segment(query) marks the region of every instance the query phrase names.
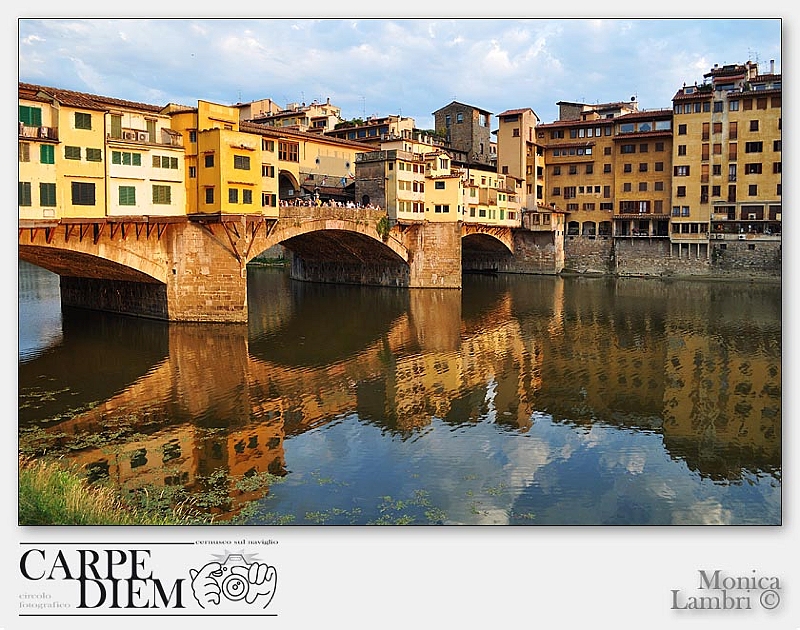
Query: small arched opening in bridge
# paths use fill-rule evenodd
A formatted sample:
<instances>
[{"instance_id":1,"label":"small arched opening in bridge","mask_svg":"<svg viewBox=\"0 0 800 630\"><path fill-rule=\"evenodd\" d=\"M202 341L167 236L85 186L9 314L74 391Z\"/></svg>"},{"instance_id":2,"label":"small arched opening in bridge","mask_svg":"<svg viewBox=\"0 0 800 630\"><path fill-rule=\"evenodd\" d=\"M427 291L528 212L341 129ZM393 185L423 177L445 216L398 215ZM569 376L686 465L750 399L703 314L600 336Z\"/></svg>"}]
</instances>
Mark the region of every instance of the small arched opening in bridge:
<instances>
[{"instance_id":1,"label":"small arched opening in bridge","mask_svg":"<svg viewBox=\"0 0 800 630\"><path fill-rule=\"evenodd\" d=\"M508 246L502 240L490 234L482 233L473 233L462 237L462 269L464 273L474 272L478 273L497 272L507 267L512 258L512 253Z\"/></svg>"},{"instance_id":2,"label":"small arched opening in bridge","mask_svg":"<svg viewBox=\"0 0 800 630\"><path fill-rule=\"evenodd\" d=\"M601 221L598 225L598 236L603 237L607 237L611 235L612 227L610 221Z\"/></svg>"},{"instance_id":3,"label":"small arched opening in bridge","mask_svg":"<svg viewBox=\"0 0 800 630\"><path fill-rule=\"evenodd\" d=\"M567 236L575 236L579 235L580 231L580 223L577 221L570 221L567 225Z\"/></svg>"},{"instance_id":4,"label":"small arched opening in bridge","mask_svg":"<svg viewBox=\"0 0 800 630\"><path fill-rule=\"evenodd\" d=\"M279 192L279 199L283 202L292 201L299 198L300 190L300 186L298 181L294 174L288 171L282 171L279 172L278 180Z\"/></svg>"},{"instance_id":5,"label":"small arched opening in bridge","mask_svg":"<svg viewBox=\"0 0 800 630\"><path fill-rule=\"evenodd\" d=\"M410 284L410 269L407 260L387 244L366 234L346 229L333 229L329 228L305 232L280 241L291 261L291 278L305 281L350 284L405 287Z\"/></svg>"},{"instance_id":6,"label":"small arched opening in bridge","mask_svg":"<svg viewBox=\"0 0 800 630\"><path fill-rule=\"evenodd\" d=\"M597 230L595 221L585 221L582 226L582 236L595 237L597 234Z\"/></svg>"}]
</instances>

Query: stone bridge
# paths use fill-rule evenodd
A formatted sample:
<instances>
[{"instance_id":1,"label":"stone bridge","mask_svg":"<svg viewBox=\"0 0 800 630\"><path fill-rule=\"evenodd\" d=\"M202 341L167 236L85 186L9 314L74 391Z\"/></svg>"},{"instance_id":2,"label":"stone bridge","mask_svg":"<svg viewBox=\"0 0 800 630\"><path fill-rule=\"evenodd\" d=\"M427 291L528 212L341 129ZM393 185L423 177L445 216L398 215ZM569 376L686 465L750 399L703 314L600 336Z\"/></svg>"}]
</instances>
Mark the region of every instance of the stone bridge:
<instances>
[{"instance_id":1,"label":"stone bridge","mask_svg":"<svg viewBox=\"0 0 800 630\"><path fill-rule=\"evenodd\" d=\"M247 322L247 263L266 250L279 243L291 252L292 277L300 280L420 288L461 288L462 254L473 253L479 262L474 268L498 268L497 259L507 268L519 240L511 228L456 222L443 223L427 222L388 224L385 212L378 209L280 206L276 217L257 215L197 215L174 217L133 216L43 221L19 220L18 257L60 275L62 304L174 321Z\"/></svg>"}]
</instances>

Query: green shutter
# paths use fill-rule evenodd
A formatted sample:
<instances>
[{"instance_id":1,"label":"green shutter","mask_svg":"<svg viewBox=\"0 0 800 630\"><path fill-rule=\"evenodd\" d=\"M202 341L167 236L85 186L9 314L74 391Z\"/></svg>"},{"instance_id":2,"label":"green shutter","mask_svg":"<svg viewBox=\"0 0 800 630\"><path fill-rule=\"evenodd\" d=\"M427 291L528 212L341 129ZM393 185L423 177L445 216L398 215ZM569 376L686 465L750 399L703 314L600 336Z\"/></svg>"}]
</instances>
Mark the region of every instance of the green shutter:
<instances>
[{"instance_id":1,"label":"green shutter","mask_svg":"<svg viewBox=\"0 0 800 630\"><path fill-rule=\"evenodd\" d=\"M133 165L137 166L141 166L142 162L141 161L141 154L137 153L133 153Z\"/></svg>"},{"instance_id":2,"label":"green shutter","mask_svg":"<svg viewBox=\"0 0 800 630\"><path fill-rule=\"evenodd\" d=\"M136 190L134 186L119 186L119 205L124 206L135 206L136 204L135 194Z\"/></svg>"},{"instance_id":3,"label":"green shutter","mask_svg":"<svg viewBox=\"0 0 800 630\"><path fill-rule=\"evenodd\" d=\"M28 126L35 126L37 127L42 126L42 115L41 108L21 105L19 107L19 121Z\"/></svg>"},{"instance_id":4,"label":"green shutter","mask_svg":"<svg viewBox=\"0 0 800 630\"><path fill-rule=\"evenodd\" d=\"M44 145L40 145L40 162L43 164L55 164L55 156L54 145Z\"/></svg>"},{"instance_id":5,"label":"green shutter","mask_svg":"<svg viewBox=\"0 0 800 630\"><path fill-rule=\"evenodd\" d=\"M31 191L31 182L19 182L19 206L32 206Z\"/></svg>"},{"instance_id":6,"label":"green shutter","mask_svg":"<svg viewBox=\"0 0 800 630\"><path fill-rule=\"evenodd\" d=\"M56 207L56 183L40 183L40 205L44 207Z\"/></svg>"}]
</instances>

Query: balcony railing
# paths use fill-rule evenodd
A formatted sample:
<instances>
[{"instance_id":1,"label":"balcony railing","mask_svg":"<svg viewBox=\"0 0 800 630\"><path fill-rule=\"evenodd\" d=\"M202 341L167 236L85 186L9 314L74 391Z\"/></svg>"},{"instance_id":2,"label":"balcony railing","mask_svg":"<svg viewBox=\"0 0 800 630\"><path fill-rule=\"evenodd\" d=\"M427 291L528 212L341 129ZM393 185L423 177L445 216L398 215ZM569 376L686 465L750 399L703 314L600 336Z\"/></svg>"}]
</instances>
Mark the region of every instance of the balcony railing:
<instances>
[{"instance_id":1,"label":"balcony railing","mask_svg":"<svg viewBox=\"0 0 800 630\"><path fill-rule=\"evenodd\" d=\"M57 141L58 139L58 129L54 127L42 126L29 126L19 121L19 137L27 139L43 139Z\"/></svg>"}]
</instances>

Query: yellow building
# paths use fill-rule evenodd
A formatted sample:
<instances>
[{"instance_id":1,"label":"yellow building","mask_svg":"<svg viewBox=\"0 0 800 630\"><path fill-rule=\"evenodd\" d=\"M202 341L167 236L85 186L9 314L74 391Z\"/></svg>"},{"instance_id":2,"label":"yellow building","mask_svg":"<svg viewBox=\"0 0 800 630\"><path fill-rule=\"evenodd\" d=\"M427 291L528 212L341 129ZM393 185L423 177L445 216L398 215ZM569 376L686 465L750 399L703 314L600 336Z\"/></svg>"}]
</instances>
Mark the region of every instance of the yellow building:
<instances>
[{"instance_id":1,"label":"yellow building","mask_svg":"<svg viewBox=\"0 0 800 630\"><path fill-rule=\"evenodd\" d=\"M669 109L630 113L620 116L614 120L614 147L611 170L614 175L614 195L615 203L613 219L615 237L668 237L669 208L671 196L671 177L672 115Z\"/></svg>"},{"instance_id":2,"label":"yellow building","mask_svg":"<svg viewBox=\"0 0 800 630\"><path fill-rule=\"evenodd\" d=\"M711 240L749 240L754 244L760 240L779 240L781 229L781 133L782 87L781 76L771 68L769 74L759 74L757 63L716 66L704 76L705 83L685 86L673 97L675 131L673 152L672 221L671 236L674 249L701 231L711 234Z\"/></svg>"},{"instance_id":3,"label":"yellow building","mask_svg":"<svg viewBox=\"0 0 800 630\"><path fill-rule=\"evenodd\" d=\"M106 216L105 145L104 105L97 102L89 95L46 87L19 83L19 219L102 218Z\"/></svg>"},{"instance_id":4,"label":"yellow building","mask_svg":"<svg viewBox=\"0 0 800 630\"><path fill-rule=\"evenodd\" d=\"M540 133L536 128L540 121L535 113L529 107L520 109L508 110L498 115L499 126L496 132L497 142L497 170L499 174L514 177L519 185L515 191L524 207L531 209L544 202L544 151L541 145L537 143Z\"/></svg>"},{"instance_id":5,"label":"yellow building","mask_svg":"<svg viewBox=\"0 0 800 630\"><path fill-rule=\"evenodd\" d=\"M187 201L190 214L262 214L276 217L278 204L333 200L340 201L352 196L355 156L366 149L364 145L313 134L240 121L238 107L199 101L197 108L169 106L173 128L181 133L186 143Z\"/></svg>"}]
</instances>

